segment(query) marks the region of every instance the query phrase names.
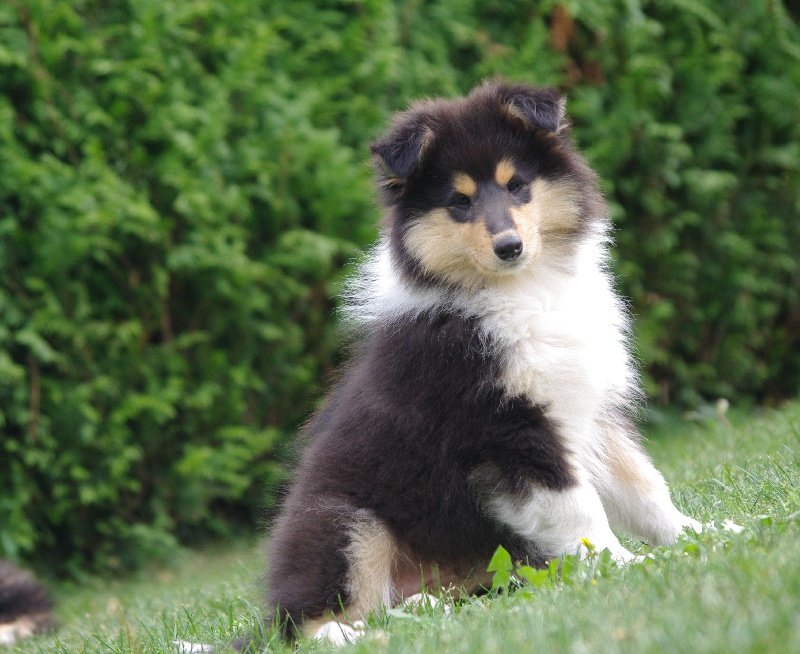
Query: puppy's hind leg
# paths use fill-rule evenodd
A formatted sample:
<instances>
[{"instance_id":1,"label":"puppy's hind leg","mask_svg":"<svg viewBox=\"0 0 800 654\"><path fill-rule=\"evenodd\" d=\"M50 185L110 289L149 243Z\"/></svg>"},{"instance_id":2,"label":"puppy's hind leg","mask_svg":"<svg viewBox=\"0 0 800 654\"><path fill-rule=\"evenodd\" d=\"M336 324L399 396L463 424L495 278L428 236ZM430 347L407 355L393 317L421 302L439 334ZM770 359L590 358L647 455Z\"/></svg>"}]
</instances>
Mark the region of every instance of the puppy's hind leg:
<instances>
[{"instance_id":1,"label":"puppy's hind leg","mask_svg":"<svg viewBox=\"0 0 800 654\"><path fill-rule=\"evenodd\" d=\"M365 621L372 611L391 605L393 597L392 579L398 552L395 540L387 527L368 512L362 510L354 513L348 532L348 543L344 550L347 566L344 597L339 611L333 611L328 614L329 619L321 618L311 621L304 625L303 632L308 637L325 640L338 645L354 641L364 633Z\"/></svg>"}]
</instances>

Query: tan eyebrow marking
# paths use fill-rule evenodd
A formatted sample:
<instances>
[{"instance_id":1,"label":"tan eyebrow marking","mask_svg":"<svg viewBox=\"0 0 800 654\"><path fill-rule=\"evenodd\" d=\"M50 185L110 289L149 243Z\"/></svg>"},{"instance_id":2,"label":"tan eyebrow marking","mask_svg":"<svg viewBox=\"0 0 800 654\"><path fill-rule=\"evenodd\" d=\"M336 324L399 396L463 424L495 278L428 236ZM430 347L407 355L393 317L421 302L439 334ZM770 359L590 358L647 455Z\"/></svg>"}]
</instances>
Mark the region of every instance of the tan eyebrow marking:
<instances>
[{"instance_id":1,"label":"tan eyebrow marking","mask_svg":"<svg viewBox=\"0 0 800 654\"><path fill-rule=\"evenodd\" d=\"M502 159L497 165L495 172L495 180L500 187L505 187L515 175L516 170L512 162L507 159Z\"/></svg>"},{"instance_id":2,"label":"tan eyebrow marking","mask_svg":"<svg viewBox=\"0 0 800 654\"><path fill-rule=\"evenodd\" d=\"M477 192L478 187L475 181L468 175L462 172L458 172L454 175L453 182L454 189L459 193L461 193L467 196L474 196Z\"/></svg>"}]
</instances>

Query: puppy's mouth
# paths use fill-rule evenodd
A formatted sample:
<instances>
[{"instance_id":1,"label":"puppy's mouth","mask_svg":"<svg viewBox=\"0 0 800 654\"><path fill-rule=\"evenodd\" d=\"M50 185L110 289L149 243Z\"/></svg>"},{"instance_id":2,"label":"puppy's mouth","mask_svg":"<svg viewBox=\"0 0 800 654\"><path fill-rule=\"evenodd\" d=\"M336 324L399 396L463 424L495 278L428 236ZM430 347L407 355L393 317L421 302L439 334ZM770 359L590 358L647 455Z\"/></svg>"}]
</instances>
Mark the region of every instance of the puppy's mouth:
<instances>
[{"instance_id":1,"label":"puppy's mouth","mask_svg":"<svg viewBox=\"0 0 800 654\"><path fill-rule=\"evenodd\" d=\"M526 268L530 262L531 255L523 251L520 255L512 260L505 260L495 257L488 262L485 260L476 259L475 264L479 271L488 277L503 277L512 275Z\"/></svg>"},{"instance_id":2,"label":"puppy's mouth","mask_svg":"<svg viewBox=\"0 0 800 654\"><path fill-rule=\"evenodd\" d=\"M528 255L524 253L512 260L504 260L496 259L493 261L494 269L502 274L511 273L525 267L529 259Z\"/></svg>"}]
</instances>

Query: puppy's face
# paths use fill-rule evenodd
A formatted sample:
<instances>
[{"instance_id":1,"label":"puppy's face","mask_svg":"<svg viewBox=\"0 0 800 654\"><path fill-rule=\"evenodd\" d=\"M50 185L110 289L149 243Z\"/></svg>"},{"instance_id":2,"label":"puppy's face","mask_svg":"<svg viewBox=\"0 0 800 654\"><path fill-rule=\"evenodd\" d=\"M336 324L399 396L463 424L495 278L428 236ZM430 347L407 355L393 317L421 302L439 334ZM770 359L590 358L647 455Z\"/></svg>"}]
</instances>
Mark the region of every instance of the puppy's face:
<instances>
[{"instance_id":1,"label":"puppy's face","mask_svg":"<svg viewBox=\"0 0 800 654\"><path fill-rule=\"evenodd\" d=\"M560 133L563 105L553 92L494 84L481 87L463 100L426 102L402 115L387 138L373 146L383 178L384 198L391 209L389 224L396 258L413 276L461 288L475 289L489 286L530 269L543 261L563 258L581 233L584 209L579 178L587 173Z\"/></svg>"},{"instance_id":2,"label":"puppy's face","mask_svg":"<svg viewBox=\"0 0 800 654\"><path fill-rule=\"evenodd\" d=\"M548 180L537 176L507 157L494 163L493 175L485 176L472 175L464 171L453 171L446 187L446 198L429 209L413 214L403 225L402 246L425 275L458 287L479 288L532 267L544 257L554 254L578 230L579 210L576 191L568 180Z\"/></svg>"}]
</instances>

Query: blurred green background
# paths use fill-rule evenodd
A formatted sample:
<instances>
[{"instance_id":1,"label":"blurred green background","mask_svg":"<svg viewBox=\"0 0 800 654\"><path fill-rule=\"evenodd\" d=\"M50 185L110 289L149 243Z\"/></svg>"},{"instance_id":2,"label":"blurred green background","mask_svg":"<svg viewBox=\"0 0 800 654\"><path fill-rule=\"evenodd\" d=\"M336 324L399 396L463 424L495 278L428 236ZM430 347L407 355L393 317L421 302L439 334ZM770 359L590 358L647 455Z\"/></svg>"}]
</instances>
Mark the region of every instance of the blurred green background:
<instances>
[{"instance_id":1,"label":"blurred green background","mask_svg":"<svg viewBox=\"0 0 800 654\"><path fill-rule=\"evenodd\" d=\"M0 4L0 556L33 561L59 574L130 569L177 546L253 530L273 501L293 433L321 395L339 358L334 299L348 263L375 238L378 213L366 145L415 97L462 94L488 75L560 87L566 94L576 142L601 174L616 228L614 260L621 292L630 298L647 391L654 402L694 408L722 397L738 403L775 403L800 394L800 41L797 11L777 1L709 0L535 2L507 0L265 0L6 0Z\"/></svg>"}]
</instances>

